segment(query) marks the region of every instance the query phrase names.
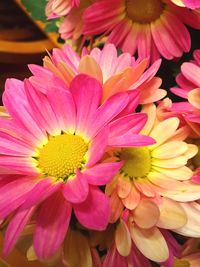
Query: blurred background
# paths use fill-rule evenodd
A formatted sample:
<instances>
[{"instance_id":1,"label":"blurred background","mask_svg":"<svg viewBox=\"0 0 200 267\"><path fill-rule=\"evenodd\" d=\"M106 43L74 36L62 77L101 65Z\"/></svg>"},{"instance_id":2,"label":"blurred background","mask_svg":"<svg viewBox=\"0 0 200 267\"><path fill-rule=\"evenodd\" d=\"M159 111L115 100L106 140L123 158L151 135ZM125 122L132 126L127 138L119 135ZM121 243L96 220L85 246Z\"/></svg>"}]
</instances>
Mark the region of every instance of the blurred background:
<instances>
[{"instance_id":1,"label":"blurred background","mask_svg":"<svg viewBox=\"0 0 200 267\"><path fill-rule=\"evenodd\" d=\"M0 92L2 96L5 80L10 77L14 78L23 79L31 75L26 65L30 63L42 64L42 57L46 54L46 50L50 51L53 47L58 46L56 42L57 38L56 34L47 34L42 30L43 26L41 22L33 22L30 18L28 14L21 4L20 0L0 0Z\"/></svg>"}]
</instances>

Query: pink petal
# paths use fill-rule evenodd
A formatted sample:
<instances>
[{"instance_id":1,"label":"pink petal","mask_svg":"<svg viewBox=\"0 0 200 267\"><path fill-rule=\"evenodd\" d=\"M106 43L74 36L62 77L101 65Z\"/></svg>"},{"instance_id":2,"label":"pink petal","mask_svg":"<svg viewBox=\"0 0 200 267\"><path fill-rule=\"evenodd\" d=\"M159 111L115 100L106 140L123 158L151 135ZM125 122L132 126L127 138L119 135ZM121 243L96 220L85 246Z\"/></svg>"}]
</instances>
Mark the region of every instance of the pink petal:
<instances>
[{"instance_id":1,"label":"pink petal","mask_svg":"<svg viewBox=\"0 0 200 267\"><path fill-rule=\"evenodd\" d=\"M73 98L70 92L66 90L59 88L55 88L51 87L47 92L47 96L55 113L59 123L60 128L64 131L74 133L76 125L76 110Z\"/></svg>"},{"instance_id":2,"label":"pink petal","mask_svg":"<svg viewBox=\"0 0 200 267\"><path fill-rule=\"evenodd\" d=\"M143 127L147 120L147 115L144 113L137 113L133 114L130 114L114 121L109 124L110 128L110 133L109 137L118 136L125 134L126 132L131 130L132 133L137 134L138 134Z\"/></svg>"},{"instance_id":3,"label":"pink petal","mask_svg":"<svg viewBox=\"0 0 200 267\"><path fill-rule=\"evenodd\" d=\"M71 205L65 200L60 192L58 192L51 196L42 204L38 214L37 219L35 233L33 242L34 248L36 254L39 259L44 259L52 256L59 248L64 240L69 224L71 216Z\"/></svg>"},{"instance_id":4,"label":"pink petal","mask_svg":"<svg viewBox=\"0 0 200 267\"><path fill-rule=\"evenodd\" d=\"M31 208L32 206L40 204L42 202L48 197L54 193L59 189L60 189L62 183L58 182L59 183L52 183L54 182L50 179L52 178L43 178L43 179L39 181L29 193L28 193L24 202L23 207L25 209Z\"/></svg>"},{"instance_id":5,"label":"pink petal","mask_svg":"<svg viewBox=\"0 0 200 267\"><path fill-rule=\"evenodd\" d=\"M86 197L87 199L89 189L87 180L85 179L84 174L83 174L77 169L76 177L70 178L68 179L66 183L63 187L63 194L66 200L73 203L80 203L86 200Z\"/></svg>"},{"instance_id":6,"label":"pink petal","mask_svg":"<svg viewBox=\"0 0 200 267\"><path fill-rule=\"evenodd\" d=\"M92 166L102 158L105 153L108 143L108 137L109 131L108 127L104 127L94 138L90 145L89 149L87 154L89 159L86 165L86 167L90 167Z\"/></svg>"},{"instance_id":7,"label":"pink petal","mask_svg":"<svg viewBox=\"0 0 200 267\"><path fill-rule=\"evenodd\" d=\"M30 208L32 209L21 209L17 211L15 215L11 220L7 228L5 235L5 241L3 251L4 255L9 255L7 254L11 251L24 228L31 218L35 209L35 207Z\"/></svg>"},{"instance_id":8,"label":"pink petal","mask_svg":"<svg viewBox=\"0 0 200 267\"><path fill-rule=\"evenodd\" d=\"M36 164L34 159L22 157L5 156L1 156L0 159L0 167L9 170L11 174L13 170L14 171L23 175L37 176L39 173L36 167Z\"/></svg>"},{"instance_id":9,"label":"pink petal","mask_svg":"<svg viewBox=\"0 0 200 267\"><path fill-rule=\"evenodd\" d=\"M26 197L28 192L33 188L36 182L36 180L35 179L27 178L20 178L7 184L0 188L0 218L4 218L21 205L24 201Z\"/></svg>"},{"instance_id":10,"label":"pink petal","mask_svg":"<svg viewBox=\"0 0 200 267\"><path fill-rule=\"evenodd\" d=\"M109 200L107 196L103 193L96 187L94 187L90 186L90 188L88 196L85 202L78 204L74 204L73 206L75 214L79 222L85 227L96 230L104 230L106 227L108 223L109 215Z\"/></svg>"},{"instance_id":11,"label":"pink petal","mask_svg":"<svg viewBox=\"0 0 200 267\"><path fill-rule=\"evenodd\" d=\"M152 144L156 143L154 142L156 141L152 138L151 137L142 135L134 134L133 133L129 131L123 135L114 137L109 139L109 143L108 141L109 146L118 147L125 147L136 146L134 147L144 146Z\"/></svg>"},{"instance_id":12,"label":"pink petal","mask_svg":"<svg viewBox=\"0 0 200 267\"><path fill-rule=\"evenodd\" d=\"M48 100L46 96L35 88L32 85L27 79L25 82L25 88L28 100L35 118L37 120L37 124L41 127L40 128L45 130L52 135L55 135L55 133L60 133L61 129L59 129L59 126L57 118L55 113L50 102Z\"/></svg>"},{"instance_id":13,"label":"pink petal","mask_svg":"<svg viewBox=\"0 0 200 267\"><path fill-rule=\"evenodd\" d=\"M128 103L129 99L129 97L127 93L117 93L109 98L101 105L93 116L93 120L91 121L89 133L87 134L89 134L91 138L97 134L100 130L114 118L125 108Z\"/></svg>"},{"instance_id":14,"label":"pink petal","mask_svg":"<svg viewBox=\"0 0 200 267\"><path fill-rule=\"evenodd\" d=\"M13 80L7 80L5 87L6 87L5 91L3 95L3 102L6 108L6 109L11 116L17 123L19 126L30 132L34 139L37 139L40 144L41 144L41 139L42 141L46 139L46 135L43 129L40 128L34 117L34 114L29 104L26 96L25 93L22 93L18 94L14 92L15 97L13 99L13 94L12 90L9 89L11 88L13 84ZM18 88L15 88L21 91L25 88L23 88L19 87L18 83L14 85Z\"/></svg>"},{"instance_id":15,"label":"pink petal","mask_svg":"<svg viewBox=\"0 0 200 267\"><path fill-rule=\"evenodd\" d=\"M102 97L102 88L99 82L95 79L88 76L84 74L79 74L81 75L77 75L71 83L70 88L76 104L77 114L77 125L76 132L78 132L81 134L86 134L89 126L90 126L91 117L93 116L97 109L99 105L100 101Z\"/></svg>"},{"instance_id":16,"label":"pink petal","mask_svg":"<svg viewBox=\"0 0 200 267\"><path fill-rule=\"evenodd\" d=\"M115 162L111 163L102 163L95 165L95 166L84 171L83 175L87 180L89 184L96 185L104 185L108 183L114 176L119 170L122 167L123 163L124 162Z\"/></svg>"},{"instance_id":17,"label":"pink petal","mask_svg":"<svg viewBox=\"0 0 200 267\"><path fill-rule=\"evenodd\" d=\"M16 137L6 133L0 131L0 154L16 156L33 156L35 152L33 148L16 136ZM1 126L2 128L2 125Z\"/></svg>"}]
</instances>

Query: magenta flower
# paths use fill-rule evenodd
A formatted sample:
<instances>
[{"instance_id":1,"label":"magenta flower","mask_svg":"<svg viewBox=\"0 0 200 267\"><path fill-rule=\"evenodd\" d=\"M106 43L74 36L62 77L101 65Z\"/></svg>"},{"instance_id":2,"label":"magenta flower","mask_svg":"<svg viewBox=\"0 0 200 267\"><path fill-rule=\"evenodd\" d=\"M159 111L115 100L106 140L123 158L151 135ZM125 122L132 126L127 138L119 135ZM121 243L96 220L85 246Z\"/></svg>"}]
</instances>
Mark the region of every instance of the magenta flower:
<instances>
[{"instance_id":1,"label":"magenta flower","mask_svg":"<svg viewBox=\"0 0 200 267\"><path fill-rule=\"evenodd\" d=\"M181 73L177 76L176 81L180 88L175 87L171 89L172 92L181 97L186 99L187 101L172 104L172 110L182 115L185 121L190 127L197 136L200 136L200 50L195 50L193 54L194 58L195 59L188 62L183 63L181 67Z\"/></svg>"},{"instance_id":2,"label":"magenta flower","mask_svg":"<svg viewBox=\"0 0 200 267\"><path fill-rule=\"evenodd\" d=\"M181 7L177 6L168 0L151 0L147 2L146 0L138 0L134 1L130 0L99 0L101 1L96 1L85 10L83 17L84 25L83 34L86 36L103 35L108 36L107 42L115 44L117 47L121 48L123 52L128 52L132 54L137 52L139 58L151 57L151 63L161 56L167 59L172 59L175 57L181 57L184 52L189 52L191 45L191 41L189 32L186 27L185 24L193 28L200 29L200 14L191 10L186 7Z\"/></svg>"},{"instance_id":3,"label":"magenta flower","mask_svg":"<svg viewBox=\"0 0 200 267\"><path fill-rule=\"evenodd\" d=\"M12 79L7 81L3 100L5 108L10 117L1 117L0 142L0 149L1 157L0 166L2 174L0 178L0 219L6 218L9 214L13 214L5 235L4 253L8 253L15 243L26 224L33 217L36 222L33 244L37 257L41 259L47 258L56 252L64 240L70 221L72 209L78 221L86 228L100 230L105 229L108 223L109 215L109 204L108 197L97 187L108 183L122 166L123 162L102 162L104 155L108 147L148 145L154 143L152 138L139 135L133 124L141 125L137 127L143 127L147 119L145 114L130 114L122 115L129 101L129 95L125 93L118 93L109 98L101 106L102 87L98 81L86 75L80 74L70 83L70 90L63 89L60 82L55 86L49 84L49 89L45 95L32 86L28 79L24 82Z\"/></svg>"}]
</instances>

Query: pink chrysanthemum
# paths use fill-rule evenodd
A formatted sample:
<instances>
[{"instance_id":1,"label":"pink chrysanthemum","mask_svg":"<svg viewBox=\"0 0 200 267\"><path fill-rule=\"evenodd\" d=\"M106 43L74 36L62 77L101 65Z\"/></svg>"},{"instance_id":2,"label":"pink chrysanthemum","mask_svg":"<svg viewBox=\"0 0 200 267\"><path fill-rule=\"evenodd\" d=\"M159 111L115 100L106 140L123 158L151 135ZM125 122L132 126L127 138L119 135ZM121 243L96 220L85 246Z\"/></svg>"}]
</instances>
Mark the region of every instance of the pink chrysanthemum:
<instances>
[{"instance_id":1,"label":"pink chrysanthemum","mask_svg":"<svg viewBox=\"0 0 200 267\"><path fill-rule=\"evenodd\" d=\"M129 93L135 89L139 90L139 103L144 104L151 103L159 100L166 95L166 91L158 88L161 86L162 80L155 75L159 68L160 64L160 60L156 61L153 65L146 70L148 63L146 59L138 63L129 53L124 53L119 56L117 54L117 50L113 44L106 44L102 50L95 48L89 53L85 50L83 50L81 58L70 46L64 46L63 49L53 49L52 56L44 58L44 68L36 65L30 65L29 67L34 76L30 78L31 82L42 91L45 92L47 85L44 81L48 81L52 82L52 75L62 80L67 87L68 87L72 79L79 73L85 73L97 79L103 86L103 101L115 93L123 91L129 91Z\"/></svg>"},{"instance_id":2,"label":"pink chrysanthemum","mask_svg":"<svg viewBox=\"0 0 200 267\"><path fill-rule=\"evenodd\" d=\"M186 62L182 64L181 69L181 73L177 76L176 81L180 88L172 88L171 91L177 95L188 100L188 102L186 102L174 103L172 106L172 110L183 115L183 117L195 133L196 135L200 137L200 50L196 50L193 55L195 59L190 62Z\"/></svg>"},{"instance_id":3,"label":"pink chrysanthemum","mask_svg":"<svg viewBox=\"0 0 200 267\"><path fill-rule=\"evenodd\" d=\"M185 7L179 7L167 0L109 0L100 0L97 1L87 8L84 14L84 35L88 36L101 34L108 35L108 42L113 43L123 51L133 54L137 52L139 58L151 57L151 63L161 56L170 59L182 56L183 52L189 52L191 44L190 36L185 24L197 29L200 29L200 15L192 11Z\"/></svg>"},{"instance_id":4,"label":"pink chrysanthemum","mask_svg":"<svg viewBox=\"0 0 200 267\"><path fill-rule=\"evenodd\" d=\"M46 6L45 12L47 17L50 19L59 17L66 16L74 7L78 7L80 4L80 0L49 0Z\"/></svg>"},{"instance_id":5,"label":"pink chrysanthemum","mask_svg":"<svg viewBox=\"0 0 200 267\"><path fill-rule=\"evenodd\" d=\"M63 22L61 24L59 30L61 37L62 38L65 40L72 39L70 40L75 41L80 38L83 32L83 14L85 10L93 1L94 0L81 0L79 6L78 6L75 8L71 9L71 10L65 18Z\"/></svg>"},{"instance_id":6,"label":"pink chrysanthemum","mask_svg":"<svg viewBox=\"0 0 200 267\"><path fill-rule=\"evenodd\" d=\"M138 135L137 127L142 127L146 120L146 114L130 114L122 115L129 102L129 95L125 93L115 94L101 105L102 87L98 81L81 73L70 83L70 90L62 89L62 83L55 86L49 83L49 89L45 95L32 86L28 79L24 82L12 79L7 81L3 99L5 108L10 118L1 117L0 140L0 166L1 170L0 185L0 219L6 218L9 214L13 215L9 223L5 236L4 252L8 253L15 243L24 227L32 217L36 222L33 244L37 257L41 259L49 257L59 248L65 237L70 220L72 209L79 222L87 228L101 230L107 226L109 215L109 198L97 187L106 184L121 167L124 162L105 162L101 161L108 147L121 147L146 145L154 143L153 139L145 136Z\"/></svg>"}]
</instances>

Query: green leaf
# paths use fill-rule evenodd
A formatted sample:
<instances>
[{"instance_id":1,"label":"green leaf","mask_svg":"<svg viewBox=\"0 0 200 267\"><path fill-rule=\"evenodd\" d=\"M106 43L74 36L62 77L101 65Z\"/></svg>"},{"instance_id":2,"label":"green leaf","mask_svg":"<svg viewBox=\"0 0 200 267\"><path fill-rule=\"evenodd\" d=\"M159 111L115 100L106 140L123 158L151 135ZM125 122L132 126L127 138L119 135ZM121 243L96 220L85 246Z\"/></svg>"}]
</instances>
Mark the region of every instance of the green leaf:
<instances>
[{"instance_id":1,"label":"green leaf","mask_svg":"<svg viewBox=\"0 0 200 267\"><path fill-rule=\"evenodd\" d=\"M45 27L45 31L48 32L58 32L58 28L57 21L59 20L54 20L47 22L47 23Z\"/></svg>"},{"instance_id":2,"label":"green leaf","mask_svg":"<svg viewBox=\"0 0 200 267\"><path fill-rule=\"evenodd\" d=\"M21 0L22 4L24 5L27 10L31 15L34 20L40 20L44 22L46 21L45 8L47 1L45 0Z\"/></svg>"}]
</instances>

